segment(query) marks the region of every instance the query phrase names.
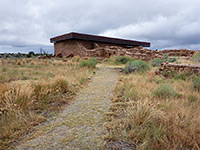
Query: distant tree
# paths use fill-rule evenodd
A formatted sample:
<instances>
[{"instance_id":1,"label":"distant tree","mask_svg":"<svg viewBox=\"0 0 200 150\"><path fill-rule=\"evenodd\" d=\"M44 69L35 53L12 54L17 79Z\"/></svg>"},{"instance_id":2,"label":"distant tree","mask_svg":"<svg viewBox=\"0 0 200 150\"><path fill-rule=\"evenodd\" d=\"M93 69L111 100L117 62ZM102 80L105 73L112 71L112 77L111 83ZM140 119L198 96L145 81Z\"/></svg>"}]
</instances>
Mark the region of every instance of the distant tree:
<instances>
[{"instance_id":1,"label":"distant tree","mask_svg":"<svg viewBox=\"0 0 200 150\"><path fill-rule=\"evenodd\" d=\"M27 56L28 57L30 58L31 57L35 56L35 53L32 51L30 51Z\"/></svg>"}]
</instances>

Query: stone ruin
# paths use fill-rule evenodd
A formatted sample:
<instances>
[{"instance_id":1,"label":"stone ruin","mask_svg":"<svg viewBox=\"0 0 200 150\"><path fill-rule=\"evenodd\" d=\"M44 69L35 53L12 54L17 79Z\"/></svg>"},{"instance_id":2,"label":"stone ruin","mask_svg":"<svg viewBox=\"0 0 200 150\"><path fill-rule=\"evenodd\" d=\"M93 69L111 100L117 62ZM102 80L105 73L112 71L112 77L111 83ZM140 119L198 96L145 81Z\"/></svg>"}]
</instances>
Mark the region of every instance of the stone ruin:
<instances>
[{"instance_id":1,"label":"stone ruin","mask_svg":"<svg viewBox=\"0 0 200 150\"><path fill-rule=\"evenodd\" d=\"M198 50L194 50L182 49L171 49L167 50L159 51L159 52L161 55L168 54L168 56L172 56L187 57L192 57L197 51Z\"/></svg>"},{"instance_id":2,"label":"stone ruin","mask_svg":"<svg viewBox=\"0 0 200 150\"><path fill-rule=\"evenodd\" d=\"M150 43L146 42L136 41L131 40L121 39L106 37L92 35L76 33L72 32L73 33L70 33L55 37L50 39L51 42L54 43L54 47L55 53L53 54L57 57L63 58L67 58L77 56L79 56L83 58L95 57L101 60L109 58L111 56L128 56L132 57L136 59L140 59L145 61L149 61L155 58L159 58L163 59L164 55L168 53L168 56L179 56L189 58L193 56L196 51L197 50L176 49L171 50L155 51L144 48L145 47L149 47Z\"/></svg>"},{"instance_id":3,"label":"stone ruin","mask_svg":"<svg viewBox=\"0 0 200 150\"><path fill-rule=\"evenodd\" d=\"M111 56L127 56L132 57L135 59L140 59L146 61L150 61L155 58L159 58L163 60L164 54L168 54L168 56L173 56L189 58L193 56L197 51L198 50L188 50L184 49L168 50L158 51L150 50L140 46L136 47L130 47L128 48L123 46L111 44L99 43L98 42L82 41L74 40L74 41L58 43L55 43L55 56L58 57L63 58L67 58L77 56L83 57L81 58L95 57L101 60L104 59L108 58Z\"/></svg>"},{"instance_id":4,"label":"stone ruin","mask_svg":"<svg viewBox=\"0 0 200 150\"><path fill-rule=\"evenodd\" d=\"M176 72L177 74L177 72L180 73L187 72L192 73L198 75L200 75L200 65L183 64L179 64L167 63L162 63L161 66L157 72L156 70L156 74L158 75L162 75L166 76L171 74L172 73Z\"/></svg>"},{"instance_id":5,"label":"stone ruin","mask_svg":"<svg viewBox=\"0 0 200 150\"><path fill-rule=\"evenodd\" d=\"M166 53L167 55L171 57L183 57L187 59L189 59L198 51L196 50L178 49L174 49L159 51L150 50L143 47L150 47L150 43L130 40L121 39L105 37L76 33L71 32L73 33L66 34L56 37L50 39L53 44L54 42L55 56L57 57L64 58L68 58L76 56L79 56L85 59L87 59L91 57L95 57L100 60L106 59L110 57L111 56L127 56L131 57L135 59L138 59L146 61L150 61L155 58L158 58L163 59ZM157 73L158 74L163 74L164 71L170 72L173 71L179 72L186 71L190 71L196 74L200 74L199 73L200 66L190 65L185 65L166 63L167 64L162 64L161 67Z\"/></svg>"},{"instance_id":6,"label":"stone ruin","mask_svg":"<svg viewBox=\"0 0 200 150\"><path fill-rule=\"evenodd\" d=\"M146 61L150 61L155 58L159 58L163 60L164 54L168 54L168 56L179 56L189 58L193 56L197 51L198 50L188 50L184 49L170 50L156 51L150 50L140 46L136 47L132 47L128 48L123 46L117 46L113 44L109 44L93 42L85 41L79 41L75 40L77 41L71 41L67 43L56 43L55 46L55 56L62 58L67 58L75 56L79 56L83 58L94 57L101 59L105 59L110 57L111 56L127 56L132 57L135 59L140 59Z\"/></svg>"},{"instance_id":7,"label":"stone ruin","mask_svg":"<svg viewBox=\"0 0 200 150\"><path fill-rule=\"evenodd\" d=\"M150 61L155 58L158 58L163 59L165 54L166 54L171 57L183 57L187 59L191 58L197 51L197 50L176 49L172 50L155 51L147 49L143 47L123 48L125 47L115 46L107 46L103 47L98 47L92 50L84 50L87 52L86 55L88 57L96 57L109 58L109 57L114 55L117 56L128 56L138 60L138 59L146 61Z\"/></svg>"}]
</instances>

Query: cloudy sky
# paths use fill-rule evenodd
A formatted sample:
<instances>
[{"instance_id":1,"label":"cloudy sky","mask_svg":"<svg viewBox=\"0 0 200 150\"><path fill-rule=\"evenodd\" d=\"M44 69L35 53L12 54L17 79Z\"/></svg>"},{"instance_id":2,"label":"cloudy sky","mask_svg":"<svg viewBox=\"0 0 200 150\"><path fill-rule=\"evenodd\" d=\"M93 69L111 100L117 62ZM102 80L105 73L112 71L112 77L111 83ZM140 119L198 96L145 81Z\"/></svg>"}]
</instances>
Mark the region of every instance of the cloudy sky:
<instances>
[{"instance_id":1,"label":"cloudy sky","mask_svg":"<svg viewBox=\"0 0 200 150\"><path fill-rule=\"evenodd\" d=\"M194 49L200 49L200 0L0 0L0 52L26 52L32 50L39 53L39 49L42 48L49 52L53 52L53 45L49 43L49 38L55 36L73 31L84 33L88 33L129 39L147 41L151 42L151 49L183 48Z\"/></svg>"}]
</instances>

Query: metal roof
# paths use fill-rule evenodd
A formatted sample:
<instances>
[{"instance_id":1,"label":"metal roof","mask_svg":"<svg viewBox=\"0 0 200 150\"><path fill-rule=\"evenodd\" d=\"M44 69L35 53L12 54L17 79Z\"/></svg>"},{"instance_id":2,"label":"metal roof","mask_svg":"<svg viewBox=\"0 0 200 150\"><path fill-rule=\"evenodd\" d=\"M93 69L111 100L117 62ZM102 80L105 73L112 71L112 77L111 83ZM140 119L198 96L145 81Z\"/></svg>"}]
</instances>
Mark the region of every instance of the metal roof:
<instances>
[{"instance_id":1,"label":"metal roof","mask_svg":"<svg viewBox=\"0 0 200 150\"><path fill-rule=\"evenodd\" d=\"M145 42L132 40L123 39L107 37L94 35L86 34L72 32L67 34L66 34L51 38L50 41L52 43L61 42L59 41L74 40L86 40L96 42L108 43L115 44L123 45L128 46L137 46L150 47L150 43L149 42Z\"/></svg>"}]
</instances>

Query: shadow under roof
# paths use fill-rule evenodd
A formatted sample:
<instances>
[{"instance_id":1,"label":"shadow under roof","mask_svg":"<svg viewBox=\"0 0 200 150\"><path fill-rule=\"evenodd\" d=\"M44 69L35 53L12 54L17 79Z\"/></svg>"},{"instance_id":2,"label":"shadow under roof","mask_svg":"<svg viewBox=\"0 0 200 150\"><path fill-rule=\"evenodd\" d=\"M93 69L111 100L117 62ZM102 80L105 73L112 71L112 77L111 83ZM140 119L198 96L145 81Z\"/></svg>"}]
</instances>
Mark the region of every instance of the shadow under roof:
<instances>
[{"instance_id":1,"label":"shadow under roof","mask_svg":"<svg viewBox=\"0 0 200 150\"><path fill-rule=\"evenodd\" d=\"M50 41L51 43L55 43L63 41L72 40L84 40L96 42L108 43L115 44L123 45L128 46L137 46L150 47L150 43L149 42L145 42L139 41L131 40L116 38L107 37L94 35L86 34L72 32L67 34L66 34L51 38Z\"/></svg>"}]
</instances>

